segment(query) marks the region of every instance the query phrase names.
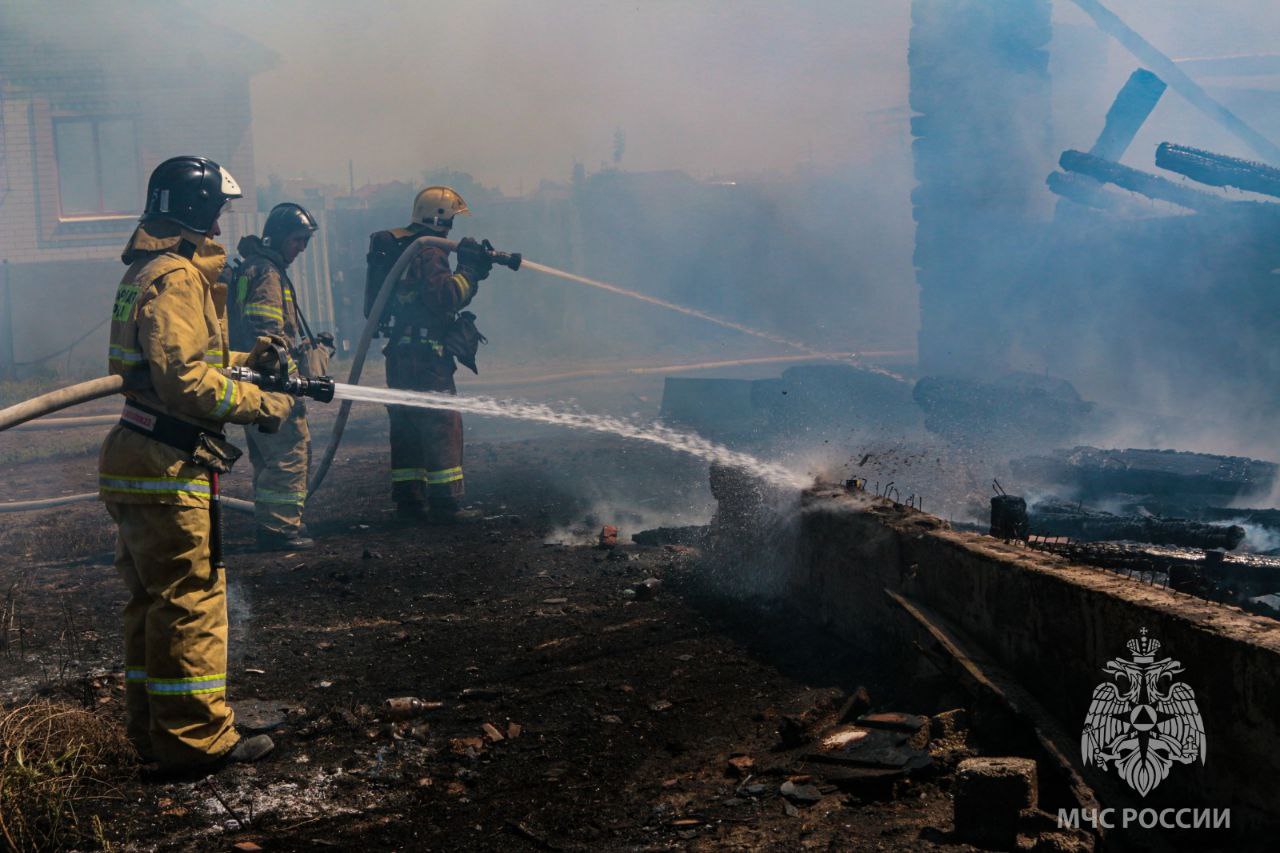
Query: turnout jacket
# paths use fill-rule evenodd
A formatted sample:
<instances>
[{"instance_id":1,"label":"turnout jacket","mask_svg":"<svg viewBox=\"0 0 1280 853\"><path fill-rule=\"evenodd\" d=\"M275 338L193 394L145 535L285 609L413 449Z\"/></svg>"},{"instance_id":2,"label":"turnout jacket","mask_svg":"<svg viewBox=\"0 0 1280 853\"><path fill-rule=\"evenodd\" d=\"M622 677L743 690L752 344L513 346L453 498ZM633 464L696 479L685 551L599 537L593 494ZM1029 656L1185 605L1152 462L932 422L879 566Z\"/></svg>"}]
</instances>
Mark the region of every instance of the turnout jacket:
<instances>
[{"instance_id":1,"label":"turnout jacket","mask_svg":"<svg viewBox=\"0 0 1280 853\"><path fill-rule=\"evenodd\" d=\"M449 253L436 247L428 247L414 258L397 284L388 304L388 311L393 319L393 345L410 338L416 343L424 335L438 344L449 333L458 312L470 304L478 289L478 283L471 280L465 273L452 271L449 266ZM406 227L376 232L370 237L369 262L370 289L375 293L386 273L410 244L417 238L431 232L418 223Z\"/></svg>"},{"instance_id":2,"label":"turnout jacket","mask_svg":"<svg viewBox=\"0 0 1280 853\"><path fill-rule=\"evenodd\" d=\"M140 223L121 256L128 268L117 289L111 320L108 366L113 375L145 373L151 382L148 389L126 391L124 396L154 411L220 434L225 422L251 424L266 416L282 416L292 404L291 397L263 392L251 383L231 381L219 369L243 363L246 355L229 351L225 322L226 287L217 280L226 260L225 251L210 238L185 231L170 222ZM108 433L99 455L100 499L113 502L208 506L210 493L207 469L190 461L184 452L117 424ZM183 238L197 247L190 259L178 252Z\"/></svg>"},{"instance_id":3,"label":"turnout jacket","mask_svg":"<svg viewBox=\"0 0 1280 853\"><path fill-rule=\"evenodd\" d=\"M302 332L292 284L287 275L283 257L275 250L263 244L261 237L250 235L242 238L236 248L244 261L230 286L235 289L230 302L235 306L229 319L232 346L247 350L258 337L275 335L284 338L292 348L297 346Z\"/></svg>"}]
</instances>

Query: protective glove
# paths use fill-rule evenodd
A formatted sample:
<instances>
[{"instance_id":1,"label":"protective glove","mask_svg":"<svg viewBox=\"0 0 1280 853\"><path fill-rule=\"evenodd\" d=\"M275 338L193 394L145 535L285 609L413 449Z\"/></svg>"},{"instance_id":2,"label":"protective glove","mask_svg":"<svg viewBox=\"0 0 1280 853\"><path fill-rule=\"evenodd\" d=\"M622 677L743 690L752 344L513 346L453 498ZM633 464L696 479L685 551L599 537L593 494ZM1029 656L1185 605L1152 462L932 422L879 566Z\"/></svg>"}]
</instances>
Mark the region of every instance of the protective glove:
<instances>
[{"instance_id":1,"label":"protective glove","mask_svg":"<svg viewBox=\"0 0 1280 853\"><path fill-rule=\"evenodd\" d=\"M255 421L260 432L267 433L274 433L278 432L282 424L291 414L295 406L295 400L292 396L282 393L262 391L258 416Z\"/></svg>"},{"instance_id":2,"label":"protective glove","mask_svg":"<svg viewBox=\"0 0 1280 853\"><path fill-rule=\"evenodd\" d=\"M330 356L335 355L337 349L334 335L329 332L321 332L316 335L316 343L328 350Z\"/></svg>"},{"instance_id":3,"label":"protective glove","mask_svg":"<svg viewBox=\"0 0 1280 853\"><path fill-rule=\"evenodd\" d=\"M487 240L482 244L471 238L467 237L460 240L455 251L457 258L457 271L467 276L472 282L477 283L488 277L493 265L490 256L490 247Z\"/></svg>"},{"instance_id":4,"label":"protective glove","mask_svg":"<svg viewBox=\"0 0 1280 853\"><path fill-rule=\"evenodd\" d=\"M278 360L280 352L289 353L289 342L281 336L272 334L258 337L248 354L245 361L245 366L260 372L279 372Z\"/></svg>"}]
</instances>

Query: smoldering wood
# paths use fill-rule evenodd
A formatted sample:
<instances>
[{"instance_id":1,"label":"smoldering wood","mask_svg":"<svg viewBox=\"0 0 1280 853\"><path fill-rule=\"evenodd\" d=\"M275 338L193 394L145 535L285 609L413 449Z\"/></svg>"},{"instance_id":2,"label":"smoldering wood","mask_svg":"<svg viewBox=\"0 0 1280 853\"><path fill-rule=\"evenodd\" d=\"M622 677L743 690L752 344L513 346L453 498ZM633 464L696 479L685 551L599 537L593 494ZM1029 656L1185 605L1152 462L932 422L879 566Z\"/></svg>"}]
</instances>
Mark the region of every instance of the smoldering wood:
<instances>
[{"instance_id":1,"label":"smoldering wood","mask_svg":"<svg viewBox=\"0 0 1280 853\"><path fill-rule=\"evenodd\" d=\"M1051 191L1062 198L1083 206L1132 218L1150 214L1150 210L1143 209L1141 203L1114 190L1109 189L1098 181L1085 175L1055 171L1050 174L1046 180L1046 184Z\"/></svg>"},{"instance_id":2,"label":"smoldering wood","mask_svg":"<svg viewBox=\"0 0 1280 853\"><path fill-rule=\"evenodd\" d=\"M1092 155L1115 161L1121 158L1159 101L1167 86L1155 75L1143 68L1133 72L1117 95L1107 113L1102 131L1089 151ZM1140 215L1133 204L1116 193L1108 191L1097 180L1083 175L1054 172L1047 179L1048 188L1061 198L1087 207L1132 215ZM1058 215L1069 213L1070 207L1065 208L1059 203Z\"/></svg>"},{"instance_id":3,"label":"smoldering wood","mask_svg":"<svg viewBox=\"0 0 1280 853\"><path fill-rule=\"evenodd\" d=\"M1204 112L1245 143L1261 156L1276 163L1280 163L1280 148L1211 96L1171 59L1139 34L1097 0L1072 0L1075 4L1091 17L1101 30L1114 38L1144 65L1152 69L1160 78L1197 108Z\"/></svg>"},{"instance_id":4,"label":"smoldering wood","mask_svg":"<svg viewBox=\"0 0 1280 853\"><path fill-rule=\"evenodd\" d=\"M1176 516L1198 521L1234 524L1256 527L1275 532L1280 532L1280 509L1270 508L1263 509L1257 508L1197 505L1171 500L1162 501L1145 501L1128 505L1161 516ZM1280 548L1263 553L1273 556L1280 556Z\"/></svg>"},{"instance_id":5,"label":"smoldering wood","mask_svg":"<svg viewBox=\"0 0 1280 853\"><path fill-rule=\"evenodd\" d=\"M1116 97L1106 115L1104 128L1089 153L1108 160L1117 161L1122 157L1161 98L1167 86L1157 75L1145 69L1138 69L1132 73Z\"/></svg>"},{"instance_id":6,"label":"smoldering wood","mask_svg":"<svg viewBox=\"0 0 1280 853\"><path fill-rule=\"evenodd\" d=\"M1184 504L1194 500L1205 506L1220 505L1227 499L1268 494L1274 485L1279 467L1275 463L1241 457L1213 455L1179 451L1142 449L1108 450L1085 446L1011 460L1011 470L1019 482L1066 489L1082 500L1113 499L1118 496L1151 497Z\"/></svg>"},{"instance_id":7,"label":"smoldering wood","mask_svg":"<svg viewBox=\"0 0 1280 853\"><path fill-rule=\"evenodd\" d=\"M1034 504L1028 515L1029 530L1033 535L1070 538L1087 542L1128 541L1190 548L1235 550L1245 539L1245 530L1237 525L1222 525L1184 519L1149 516L1122 516L1087 508L1078 504L1049 500Z\"/></svg>"},{"instance_id":8,"label":"smoldering wood","mask_svg":"<svg viewBox=\"0 0 1280 853\"><path fill-rule=\"evenodd\" d=\"M1064 171L1084 175L1102 183L1111 184L1158 201L1163 201L1198 212L1218 213L1226 210L1233 204L1212 194L1180 185L1170 180L1077 150L1067 150L1060 157L1059 164Z\"/></svg>"},{"instance_id":9,"label":"smoldering wood","mask_svg":"<svg viewBox=\"0 0 1280 853\"><path fill-rule=\"evenodd\" d=\"M1249 554L1225 554L1221 552L1116 543L1073 543L1037 543L1037 549L1057 554L1078 563L1134 575L1161 585L1166 583L1175 590L1214 600L1236 603L1258 596L1280 591L1280 559Z\"/></svg>"},{"instance_id":10,"label":"smoldering wood","mask_svg":"<svg viewBox=\"0 0 1280 853\"><path fill-rule=\"evenodd\" d=\"M1280 170L1262 163L1229 156L1164 141L1157 149L1155 162L1158 167L1183 175L1200 183L1218 187L1232 187L1280 198Z\"/></svg>"}]
</instances>

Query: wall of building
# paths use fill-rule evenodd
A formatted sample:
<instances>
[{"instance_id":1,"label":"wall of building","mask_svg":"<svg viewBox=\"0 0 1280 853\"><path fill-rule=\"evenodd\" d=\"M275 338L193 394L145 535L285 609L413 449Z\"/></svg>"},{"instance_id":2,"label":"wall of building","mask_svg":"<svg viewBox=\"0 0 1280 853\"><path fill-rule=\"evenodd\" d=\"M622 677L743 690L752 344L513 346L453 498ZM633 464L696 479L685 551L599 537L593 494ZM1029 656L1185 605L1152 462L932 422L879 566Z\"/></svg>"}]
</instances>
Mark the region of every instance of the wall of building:
<instances>
[{"instance_id":1,"label":"wall of building","mask_svg":"<svg viewBox=\"0 0 1280 853\"><path fill-rule=\"evenodd\" d=\"M1020 682L1069 733L1082 732L1095 685L1107 679L1101 668L1109 659L1129 656L1125 645L1144 628L1162 643L1162 653L1182 662L1186 672L1176 677L1193 688L1206 730L1207 763L1175 766L1166 780L1144 799L1103 803L1110 806L1232 808L1234 828L1253 837L1280 826L1280 791L1260 781L1280 775L1280 721L1273 712L1280 706L1280 623L1196 599L985 537L951 531L935 518L877 500L829 491L811 494L791 522L793 547L783 569L790 594L817 620L854 639L871 653L883 649L911 655L915 624L884 593L888 588L928 607ZM1080 767L1078 750L1069 756L1086 781L1113 789L1114 776L1103 780L1098 769Z\"/></svg>"},{"instance_id":2,"label":"wall of building","mask_svg":"<svg viewBox=\"0 0 1280 853\"><path fill-rule=\"evenodd\" d=\"M7 86L0 88L0 107L4 192L0 199L0 259L8 261L10 310L0 321L10 328L15 361L21 364L62 349L101 323L123 269L118 255L136 224L144 199L146 178L157 163L178 153L201 153L223 164L250 193L239 207L253 212L255 184L248 77L237 73L196 81L179 74L105 87L99 79L86 78L83 91L64 78L48 91L34 93ZM134 118L138 142L136 210L126 215L105 217L65 217L60 214L57 165L53 137L53 118L59 116L126 115ZM74 372L93 368L105 351L105 325L62 356L43 366Z\"/></svg>"}]
</instances>

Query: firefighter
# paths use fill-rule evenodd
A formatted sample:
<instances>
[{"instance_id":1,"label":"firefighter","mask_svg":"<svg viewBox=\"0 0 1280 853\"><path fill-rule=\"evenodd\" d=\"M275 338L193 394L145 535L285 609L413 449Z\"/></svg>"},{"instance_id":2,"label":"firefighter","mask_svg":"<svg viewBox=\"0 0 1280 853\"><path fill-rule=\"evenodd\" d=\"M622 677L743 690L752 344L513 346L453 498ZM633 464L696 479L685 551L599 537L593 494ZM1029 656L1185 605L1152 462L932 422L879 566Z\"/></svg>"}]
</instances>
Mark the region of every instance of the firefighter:
<instances>
[{"instance_id":1,"label":"firefighter","mask_svg":"<svg viewBox=\"0 0 1280 853\"><path fill-rule=\"evenodd\" d=\"M276 204L267 217L261 236L246 235L237 246L242 262L230 275L229 318L231 345L237 349L248 349L258 337L278 337L287 341L291 357L304 376L319 376L327 374L328 345L312 334L303 317L286 269L305 249L318 224L309 212L295 203ZM302 550L314 547L314 541L307 535L302 517L306 497L310 454L310 440L304 400L297 400L292 414L275 434L264 434L246 426L245 434L254 473L256 539L259 550Z\"/></svg>"},{"instance_id":2,"label":"firefighter","mask_svg":"<svg viewBox=\"0 0 1280 853\"><path fill-rule=\"evenodd\" d=\"M258 760L274 747L268 736L241 737L225 697L228 628L225 578L210 559L214 536L211 497L218 473L225 472L240 453L223 438L223 423L256 424L267 432L278 428L291 412L293 399L227 378L220 369L239 364L265 367L271 341L257 341L251 354L229 352L223 313L227 292L218 280L226 254L213 238L219 235L218 218L225 204L242 193L229 173L207 158L183 156L160 163L150 177L144 214L121 255L127 270L117 290L111 317L109 371L135 378L145 390L128 390L120 422L108 433L100 453L100 496L119 529L115 565L131 593L124 610L127 734L144 761L158 761L163 771L208 771L228 763Z\"/></svg>"},{"instance_id":3,"label":"firefighter","mask_svg":"<svg viewBox=\"0 0 1280 853\"><path fill-rule=\"evenodd\" d=\"M480 281L488 277L492 264L478 242L468 238L458 242L456 269L450 271L448 252L432 246L414 258L397 284L381 322L389 340L385 350L388 387L455 394L456 359L475 371L475 351L483 339L475 327L473 313L462 311L474 298ZM459 412L389 406L392 494L399 518L448 524L474 520L480 513L460 506L464 491L462 420ZM460 194L448 187L434 186L421 190L413 204L412 221L407 227L377 232L370 239L366 293L366 316L387 272L413 240L425 235L447 237L456 216L471 214Z\"/></svg>"}]
</instances>

